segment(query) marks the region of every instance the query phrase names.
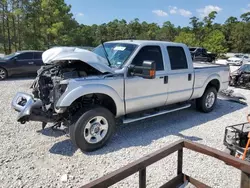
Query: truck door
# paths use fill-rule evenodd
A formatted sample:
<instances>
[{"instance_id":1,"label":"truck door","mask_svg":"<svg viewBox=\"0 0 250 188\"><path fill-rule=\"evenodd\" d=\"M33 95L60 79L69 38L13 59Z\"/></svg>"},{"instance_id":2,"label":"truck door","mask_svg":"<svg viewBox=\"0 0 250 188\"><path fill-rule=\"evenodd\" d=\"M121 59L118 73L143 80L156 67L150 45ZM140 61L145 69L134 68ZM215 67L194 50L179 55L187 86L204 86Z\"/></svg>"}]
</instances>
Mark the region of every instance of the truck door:
<instances>
[{"instance_id":1,"label":"truck door","mask_svg":"<svg viewBox=\"0 0 250 188\"><path fill-rule=\"evenodd\" d=\"M155 79L145 79L141 77L137 76L130 76L128 75L125 79L125 95L126 113L129 113L152 108L162 106L164 105L167 97L167 91L168 87L166 78L166 71L165 71L161 47L157 45L151 45L149 46L145 46L141 48L135 57L132 61L131 64L138 66L142 66L143 61L149 60L150 61L154 61L156 64L156 75Z\"/></svg>"},{"instance_id":2,"label":"truck door","mask_svg":"<svg viewBox=\"0 0 250 188\"><path fill-rule=\"evenodd\" d=\"M168 80L168 97L166 103L167 104L172 104L178 102L182 102L188 100L189 100L192 95L193 90L194 74L193 67L191 63L188 63L185 51L184 51L183 47L179 46L167 46L166 48L168 55L168 61L167 65L169 65Z\"/></svg>"}]
</instances>

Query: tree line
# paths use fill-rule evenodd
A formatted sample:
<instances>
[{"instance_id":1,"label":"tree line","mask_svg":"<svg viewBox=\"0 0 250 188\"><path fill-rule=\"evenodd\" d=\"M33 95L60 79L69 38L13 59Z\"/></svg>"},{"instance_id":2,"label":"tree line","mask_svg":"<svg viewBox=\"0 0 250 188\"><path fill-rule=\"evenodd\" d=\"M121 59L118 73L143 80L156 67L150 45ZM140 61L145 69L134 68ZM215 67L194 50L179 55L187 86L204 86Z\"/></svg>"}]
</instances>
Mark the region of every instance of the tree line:
<instances>
[{"instance_id":1,"label":"tree line","mask_svg":"<svg viewBox=\"0 0 250 188\"><path fill-rule=\"evenodd\" d=\"M63 0L0 0L0 52L7 54L15 51L27 49L38 50L44 50L54 46L97 46L102 41L125 39L129 39L133 38L138 39L158 40L180 42L184 43L190 46L201 46L206 48L212 52L221 54L227 52L233 52L250 53L250 12L242 14L239 19L235 17L229 17L223 24L213 23L218 12L212 12L207 16L202 19L195 17L190 17L190 25L186 27L176 26L169 21L164 22L162 26L155 23L140 22L137 18L129 22L123 19L119 20L116 19L110 22L99 25L88 25L80 24L76 21L71 12L71 6L66 4Z\"/></svg>"}]
</instances>

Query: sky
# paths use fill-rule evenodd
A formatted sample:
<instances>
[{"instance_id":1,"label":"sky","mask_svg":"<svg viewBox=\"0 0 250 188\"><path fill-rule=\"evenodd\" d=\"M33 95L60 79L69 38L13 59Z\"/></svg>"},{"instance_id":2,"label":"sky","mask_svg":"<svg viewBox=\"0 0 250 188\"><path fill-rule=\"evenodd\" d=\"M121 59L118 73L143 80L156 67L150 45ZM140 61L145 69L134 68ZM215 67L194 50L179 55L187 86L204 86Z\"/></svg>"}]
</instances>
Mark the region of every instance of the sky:
<instances>
[{"instance_id":1,"label":"sky","mask_svg":"<svg viewBox=\"0 0 250 188\"><path fill-rule=\"evenodd\" d=\"M160 25L166 21L171 21L174 25L179 26L189 26L189 17L195 16L201 19L212 11L217 11L218 13L215 23L224 23L227 18L231 16L240 17L240 15L246 12L250 11L250 0L65 0L66 3L71 5L71 12L73 13L74 17L79 23L87 25L98 24L106 23L115 19L124 19L129 22L135 18L139 18L140 22L145 21L150 23L154 22Z\"/></svg>"}]
</instances>

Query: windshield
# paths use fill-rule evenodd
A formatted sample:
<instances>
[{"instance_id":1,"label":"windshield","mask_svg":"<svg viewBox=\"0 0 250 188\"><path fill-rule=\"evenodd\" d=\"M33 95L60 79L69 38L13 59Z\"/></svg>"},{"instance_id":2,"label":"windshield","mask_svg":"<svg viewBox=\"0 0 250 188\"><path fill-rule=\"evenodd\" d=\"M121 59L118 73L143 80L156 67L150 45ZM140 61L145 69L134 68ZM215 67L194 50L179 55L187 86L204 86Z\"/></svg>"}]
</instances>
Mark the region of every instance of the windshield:
<instances>
[{"instance_id":1,"label":"windshield","mask_svg":"<svg viewBox=\"0 0 250 188\"><path fill-rule=\"evenodd\" d=\"M242 55L235 55L235 57L242 58L244 56Z\"/></svg>"},{"instance_id":2,"label":"windshield","mask_svg":"<svg viewBox=\"0 0 250 188\"><path fill-rule=\"evenodd\" d=\"M105 50L107 51L109 61L110 61L112 67L121 67L127 60L130 57L137 47L138 46L134 44L122 43L104 43ZM102 45L100 45L94 49L93 50L94 53L101 56L106 59L105 52Z\"/></svg>"},{"instance_id":3,"label":"windshield","mask_svg":"<svg viewBox=\"0 0 250 188\"><path fill-rule=\"evenodd\" d=\"M192 52L196 50L196 48L190 48L188 49Z\"/></svg>"},{"instance_id":4,"label":"windshield","mask_svg":"<svg viewBox=\"0 0 250 188\"><path fill-rule=\"evenodd\" d=\"M7 55L2 58L3 59L8 60L19 54L20 53L13 53L8 55Z\"/></svg>"},{"instance_id":5,"label":"windshield","mask_svg":"<svg viewBox=\"0 0 250 188\"><path fill-rule=\"evenodd\" d=\"M241 66L238 70L242 72L250 72L250 64L245 64Z\"/></svg>"}]
</instances>

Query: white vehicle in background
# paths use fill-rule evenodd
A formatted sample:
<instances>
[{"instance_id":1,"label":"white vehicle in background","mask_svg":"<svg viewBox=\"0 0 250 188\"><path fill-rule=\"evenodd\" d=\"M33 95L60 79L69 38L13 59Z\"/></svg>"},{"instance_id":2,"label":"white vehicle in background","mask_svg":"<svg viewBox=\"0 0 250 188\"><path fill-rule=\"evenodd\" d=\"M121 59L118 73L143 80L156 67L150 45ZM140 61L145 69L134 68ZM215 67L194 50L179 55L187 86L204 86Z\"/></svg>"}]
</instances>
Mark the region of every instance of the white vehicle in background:
<instances>
[{"instance_id":1,"label":"white vehicle in background","mask_svg":"<svg viewBox=\"0 0 250 188\"><path fill-rule=\"evenodd\" d=\"M244 55L235 55L234 57L230 57L227 61L227 64L230 65L234 65L241 66L243 63L250 62L250 58L248 56Z\"/></svg>"}]
</instances>

